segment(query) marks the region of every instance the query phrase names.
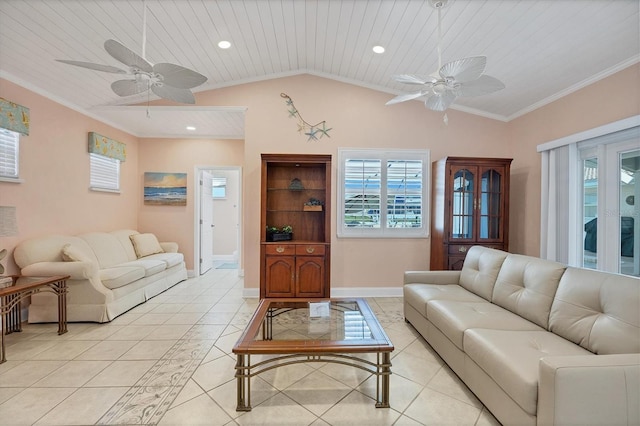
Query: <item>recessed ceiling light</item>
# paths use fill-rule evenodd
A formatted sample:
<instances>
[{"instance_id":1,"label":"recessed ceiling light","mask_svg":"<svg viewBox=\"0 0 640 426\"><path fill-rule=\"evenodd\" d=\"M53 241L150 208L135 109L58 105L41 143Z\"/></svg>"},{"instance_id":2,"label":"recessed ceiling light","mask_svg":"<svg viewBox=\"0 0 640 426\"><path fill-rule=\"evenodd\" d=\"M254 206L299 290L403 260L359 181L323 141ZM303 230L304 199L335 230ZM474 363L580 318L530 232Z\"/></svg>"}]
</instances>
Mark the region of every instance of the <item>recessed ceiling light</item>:
<instances>
[{"instance_id":1,"label":"recessed ceiling light","mask_svg":"<svg viewBox=\"0 0 640 426\"><path fill-rule=\"evenodd\" d=\"M223 40L218 43L218 47L222 49L226 49L230 48L231 44L229 41Z\"/></svg>"},{"instance_id":2,"label":"recessed ceiling light","mask_svg":"<svg viewBox=\"0 0 640 426\"><path fill-rule=\"evenodd\" d=\"M196 127L192 126L188 126L187 125L186 130L193 131L197 130L196 129Z\"/></svg>"},{"instance_id":3,"label":"recessed ceiling light","mask_svg":"<svg viewBox=\"0 0 640 426\"><path fill-rule=\"evenodd\" d=\"M375 53L380 54L384 53L385 52L385 48L384 47L379 45L374 45L372 49Z\"/></svg>"}]
</instances>

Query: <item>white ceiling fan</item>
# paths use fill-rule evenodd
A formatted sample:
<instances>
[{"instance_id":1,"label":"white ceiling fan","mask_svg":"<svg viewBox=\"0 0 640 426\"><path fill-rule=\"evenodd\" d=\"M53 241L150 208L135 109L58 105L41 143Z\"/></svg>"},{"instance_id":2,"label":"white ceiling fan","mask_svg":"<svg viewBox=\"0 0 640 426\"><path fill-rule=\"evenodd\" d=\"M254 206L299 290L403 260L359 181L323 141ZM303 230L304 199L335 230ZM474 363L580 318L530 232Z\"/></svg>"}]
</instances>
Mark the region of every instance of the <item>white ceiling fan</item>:
<instances>
[{"instance_id":1,"label":"white ceiling fan","mask_svg":"<svg viewBox=\"0 0 640 426\"><path fill-rule=\"evenodd\" d=\"M181 103L195 104L195 98L190 89L199 86L207 81L207 77L199 73L176 64L164 63L151 64L145 59L146 39L146 18L147 14L146 1L143 0L143 27L142 56L140 56L117 41L110 39L104 43L105 50L114 58L128 67L128 71L114 66L79 61L56 59L60 62L93 70L117 74L124 74L134 77L130 79L117 80L111 84L111 88L117 95L124 97L138 94L149 90L159 97Z\"/></svg>"},{"instance_id":2,"label":"white ceiling fan","mask_svg":"<svg viewBox=\"0 0 640 426\"><path fill-rule=\"evenodd\" d=\"M430 5L437 10L438 18L438 71L428 75L405 74L391 76L395 81L402 83L423 86L419 91L400 95L388 101L385 105L390 105L426 96L425 107L435 111L444 111L454 102L457 97L470 97L483 95L495 92L506 87L501 81L493 77L483 74L486 64L486 56L477 56L464 58L452 61L442 65L441 52L441 9L447 5L448 0L429 0Z\"/></svg>"}]
</instances>

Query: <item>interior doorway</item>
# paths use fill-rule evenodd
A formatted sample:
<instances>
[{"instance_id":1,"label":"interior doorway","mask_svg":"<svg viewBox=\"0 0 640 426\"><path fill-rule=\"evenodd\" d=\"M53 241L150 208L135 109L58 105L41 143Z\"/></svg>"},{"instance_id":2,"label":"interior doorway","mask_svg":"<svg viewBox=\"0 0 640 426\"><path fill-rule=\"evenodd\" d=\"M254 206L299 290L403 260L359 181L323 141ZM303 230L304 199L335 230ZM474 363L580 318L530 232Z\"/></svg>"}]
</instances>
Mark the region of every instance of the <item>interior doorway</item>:
<instances>
[{"instance_id":1,"label":"interior doorway","mask_svg":"<svg viewBox=\"0 0 640 426\"><path fill-rule=\"evenodd\" d=\"M227 269L238 269L238 275L242 275L242 252L241 243L242 239L241 176L241 168L233 166L197 166L195 172L196 180L194 215L194 274L198 276L217 266Z\"/></svg>"}]
</instances>

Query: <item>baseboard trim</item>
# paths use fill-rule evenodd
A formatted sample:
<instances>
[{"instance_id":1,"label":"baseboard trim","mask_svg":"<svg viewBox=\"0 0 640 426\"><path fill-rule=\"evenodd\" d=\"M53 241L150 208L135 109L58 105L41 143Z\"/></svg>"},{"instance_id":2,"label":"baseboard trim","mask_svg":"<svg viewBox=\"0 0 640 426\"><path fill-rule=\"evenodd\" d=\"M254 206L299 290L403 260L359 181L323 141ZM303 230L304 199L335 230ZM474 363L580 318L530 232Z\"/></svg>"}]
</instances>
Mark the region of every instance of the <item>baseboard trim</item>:
<instances>
[{"instance_id":1,"label":"baseboard trim","mask_svg":"<svg viewBox=\"0 0 640 426\"><path fill-rule=\"evenodd\" d=\"M344 287L346 288L331 288L331 297L336 298L370 297L403 297L403 289L400 287L375 287L371 288L363 287L356 287L350 288ZM259 288L243 288L243 297L248 298L259 298Z\"/></svg>"}]
</instances>

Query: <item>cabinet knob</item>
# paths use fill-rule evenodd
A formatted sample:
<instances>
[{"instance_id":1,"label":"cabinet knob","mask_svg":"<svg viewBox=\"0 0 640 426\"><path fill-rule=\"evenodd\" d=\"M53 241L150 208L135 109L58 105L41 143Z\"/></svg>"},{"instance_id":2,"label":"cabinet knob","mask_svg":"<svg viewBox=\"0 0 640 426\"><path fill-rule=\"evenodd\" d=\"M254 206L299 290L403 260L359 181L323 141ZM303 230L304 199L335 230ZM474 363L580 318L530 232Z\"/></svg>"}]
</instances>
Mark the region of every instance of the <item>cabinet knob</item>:
<instances>
[{"instance_id":1,"label":"cabinet knob","mask_svg":"<svg viewBox=\"0 0 640 426\"><path fill-rule=\"evenodd\" d=\"M285 249L283 248L285 247L279 246L276 248L276 252L279 253L283 253Z\"/></svg>"},{"instance_id":2,"label":"cabinet knob","mask_svg":"<svg viewBox=\"0 0 640 426\"><path fill-rule=\"evenodd\" d=\"M313 247L307 247L306 250L306 252L310 254L314 252L315 250L315 248Z\"/></svg>"},{"instance_id":3,"label":"cabinet knob","mask_svg":"<svg viewBox=\"0 0 640 426\"><path fill-rule=\"evenodd\" d=\"M463 246L462 246L458 248L458 251L464 253L467 251L467 247Z\"/></svg>"}]
</instances>

